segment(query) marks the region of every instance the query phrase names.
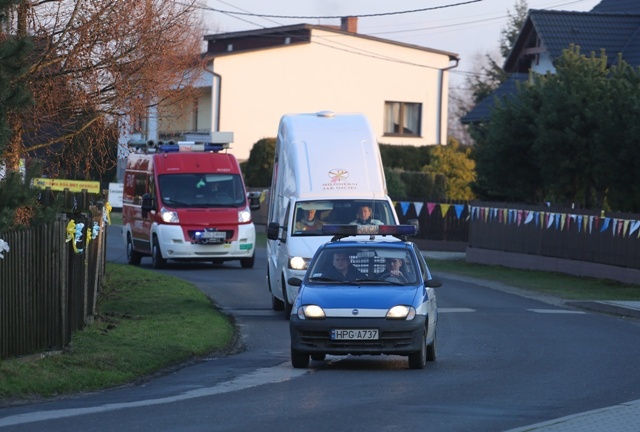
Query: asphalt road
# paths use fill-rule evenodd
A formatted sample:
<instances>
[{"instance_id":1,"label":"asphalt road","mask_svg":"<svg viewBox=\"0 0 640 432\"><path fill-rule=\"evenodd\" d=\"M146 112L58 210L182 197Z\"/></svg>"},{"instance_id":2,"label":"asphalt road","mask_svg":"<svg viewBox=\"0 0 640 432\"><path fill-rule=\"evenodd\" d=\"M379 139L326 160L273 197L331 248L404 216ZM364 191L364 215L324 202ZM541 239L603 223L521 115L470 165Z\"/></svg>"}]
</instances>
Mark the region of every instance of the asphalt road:
<instances>
[{"instance_id":1,"label":"asphalt road","mask_svg":"<svg viewBox=\"0 0 640 432\"><path fill-rule=\"evenodd\" d=\"M410 370L404 357L330 357L324 362L313 362L307 371L290 367L288 325L280 313L272 311L265 279L265 249L261 249L254 269L241 269L237 262L218 266L202 264L172 266L162 272L189 280L205 292L218 306L234 317L241 333L242 352L229 356L209 359L139 385L0 410L0 431L62 431L88 429L95 431L275 431L302 430L325 431L391 431L402 430L459 431L502 431L568 415L640 399L640 321L570 309L443 276L444 286L437 291L440 312L438 327L439 359L422 370ZM110 226L108 260L124 262L124 251L118 228ZM142 266L150 269L150 261L144 258Z\"/></svg>"}]
</instances>

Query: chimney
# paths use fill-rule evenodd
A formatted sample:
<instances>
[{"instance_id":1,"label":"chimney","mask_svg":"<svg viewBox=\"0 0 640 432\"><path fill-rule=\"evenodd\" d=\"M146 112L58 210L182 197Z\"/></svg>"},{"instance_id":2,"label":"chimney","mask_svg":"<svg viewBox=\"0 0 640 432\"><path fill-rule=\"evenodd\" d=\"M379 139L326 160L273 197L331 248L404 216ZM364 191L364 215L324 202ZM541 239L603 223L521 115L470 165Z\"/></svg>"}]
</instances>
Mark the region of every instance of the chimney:
<instances>
[{"instance_id":1,"label":"chimney","mask_svg":"<svg viewBox=\"0 0 640 432\"><path fill-rule=\"evenodd\" d=\"M353 33L357 33L357 25L358 17L356 16L350 16L346 17L342 17L341 20L341 30L344 31Z\"/></svg>"}]
</instances>

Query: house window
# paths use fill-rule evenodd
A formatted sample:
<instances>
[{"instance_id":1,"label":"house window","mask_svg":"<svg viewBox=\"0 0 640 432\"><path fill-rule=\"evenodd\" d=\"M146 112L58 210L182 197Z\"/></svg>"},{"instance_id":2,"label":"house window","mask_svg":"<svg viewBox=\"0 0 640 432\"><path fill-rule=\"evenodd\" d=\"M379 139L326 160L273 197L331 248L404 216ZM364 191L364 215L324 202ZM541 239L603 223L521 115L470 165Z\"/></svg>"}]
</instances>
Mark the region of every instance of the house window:
<instances>
[{"instance_id":1,"label":"house window","mask_svg":"<svg viewBox=\"0 0 640 432\"><path fill-rule=\"evenodd\" d=\"M421 136L421 112L422 104L418 103L398 102L385 102L384 136L408 136L417 137Z\"/></svg>"}]
</instances>

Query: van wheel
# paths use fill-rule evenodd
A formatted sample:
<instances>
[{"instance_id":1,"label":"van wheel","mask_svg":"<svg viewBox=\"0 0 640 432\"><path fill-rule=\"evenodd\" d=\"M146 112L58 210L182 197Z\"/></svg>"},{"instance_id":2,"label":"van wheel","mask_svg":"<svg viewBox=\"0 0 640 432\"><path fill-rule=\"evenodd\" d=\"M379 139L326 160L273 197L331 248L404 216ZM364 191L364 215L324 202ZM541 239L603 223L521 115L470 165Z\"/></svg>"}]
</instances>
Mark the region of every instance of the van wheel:
<instances>
[{"instance_id":1,"label":"van wheel","mask_svg":"<svg viewBox=\"0 0 640 432\"><path fill-rule=\"evenodd\" d=\"M153 236L152 255L152 267L156 269L161 269L165 267L167 260L162 257L161 251L158 242L157 237Z\"/></svg>"},{"instance_id":2,"label":"van wheel","mask_svg":"<svg viewBox=\"0 0 640 432\"><path fill-rule=\"evenodd\" d=\"M240 259L240 263L242 268L252 268L254 267L255 259L255 251L252 256L249 258L244 258Z\"/></svg>"},{"instance_id":3,"label":"van wheel","mask_svg":"<svg viewBox=\"0 0 640 432\"><path fill-rule=\"evenodd\" d=\"M273 295L271 288L271 286L270 275L268 271L267 276L268 289L269 291L271 296L272 306L272 310L277 311L283 311L284 307L284 302L279 299Z\"/></svg>"},{"instance_id":4,"label":"van wheel","mask_svg":"<svg viewBox=\"0 0 640 432\"><path fill-rule=\"evenodd\" d=\"M133 249L132 239L130 234L127 234L127 243L126 247L127 259L128 264L133 265L140 265L141 260L142 256L141 254Z\"/></svg>"},{"instance_id":5,"label":"van wheel","mask_svg":"<svg viewBox=\"0 0 640 432\"><path fill-rule=\"evenodd\" d=\"M282 286L283 302L284 308L283 306L285 320L289 320L290 318L291 313L293 305L289 303L286 289L286 285L283 280Z\"/></svg>"}]
</instances>

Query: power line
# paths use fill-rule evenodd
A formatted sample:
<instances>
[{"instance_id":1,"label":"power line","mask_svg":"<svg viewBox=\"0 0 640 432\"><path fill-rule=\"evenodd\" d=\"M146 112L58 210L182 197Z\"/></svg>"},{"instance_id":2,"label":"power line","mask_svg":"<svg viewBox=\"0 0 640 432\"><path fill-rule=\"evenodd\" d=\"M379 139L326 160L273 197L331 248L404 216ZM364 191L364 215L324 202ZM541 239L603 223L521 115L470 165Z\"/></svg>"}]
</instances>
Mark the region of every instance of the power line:
<instances>
[{"instance_id":1,"label":"power line","mask_svg":"<svg viewBox=\"0 0 640 432\"><path fill-rule=\"evenodd\" d=\"M337 19L342 18L346 15L324 16L295 16L285 15L263 14L247 12L237 12L204 6L200 6L201 9L217 12L229 15L236 15L251 16L265 18L294 19ZM484 0L470 0L463 2L426 8L401 11L390 12L370 14L358 14L348 15L349 16L361 18L368 17L390 16L393 15L405 14L443 9L453 7L470 4L483 1Z\"/></svg>"}]
</instances>

